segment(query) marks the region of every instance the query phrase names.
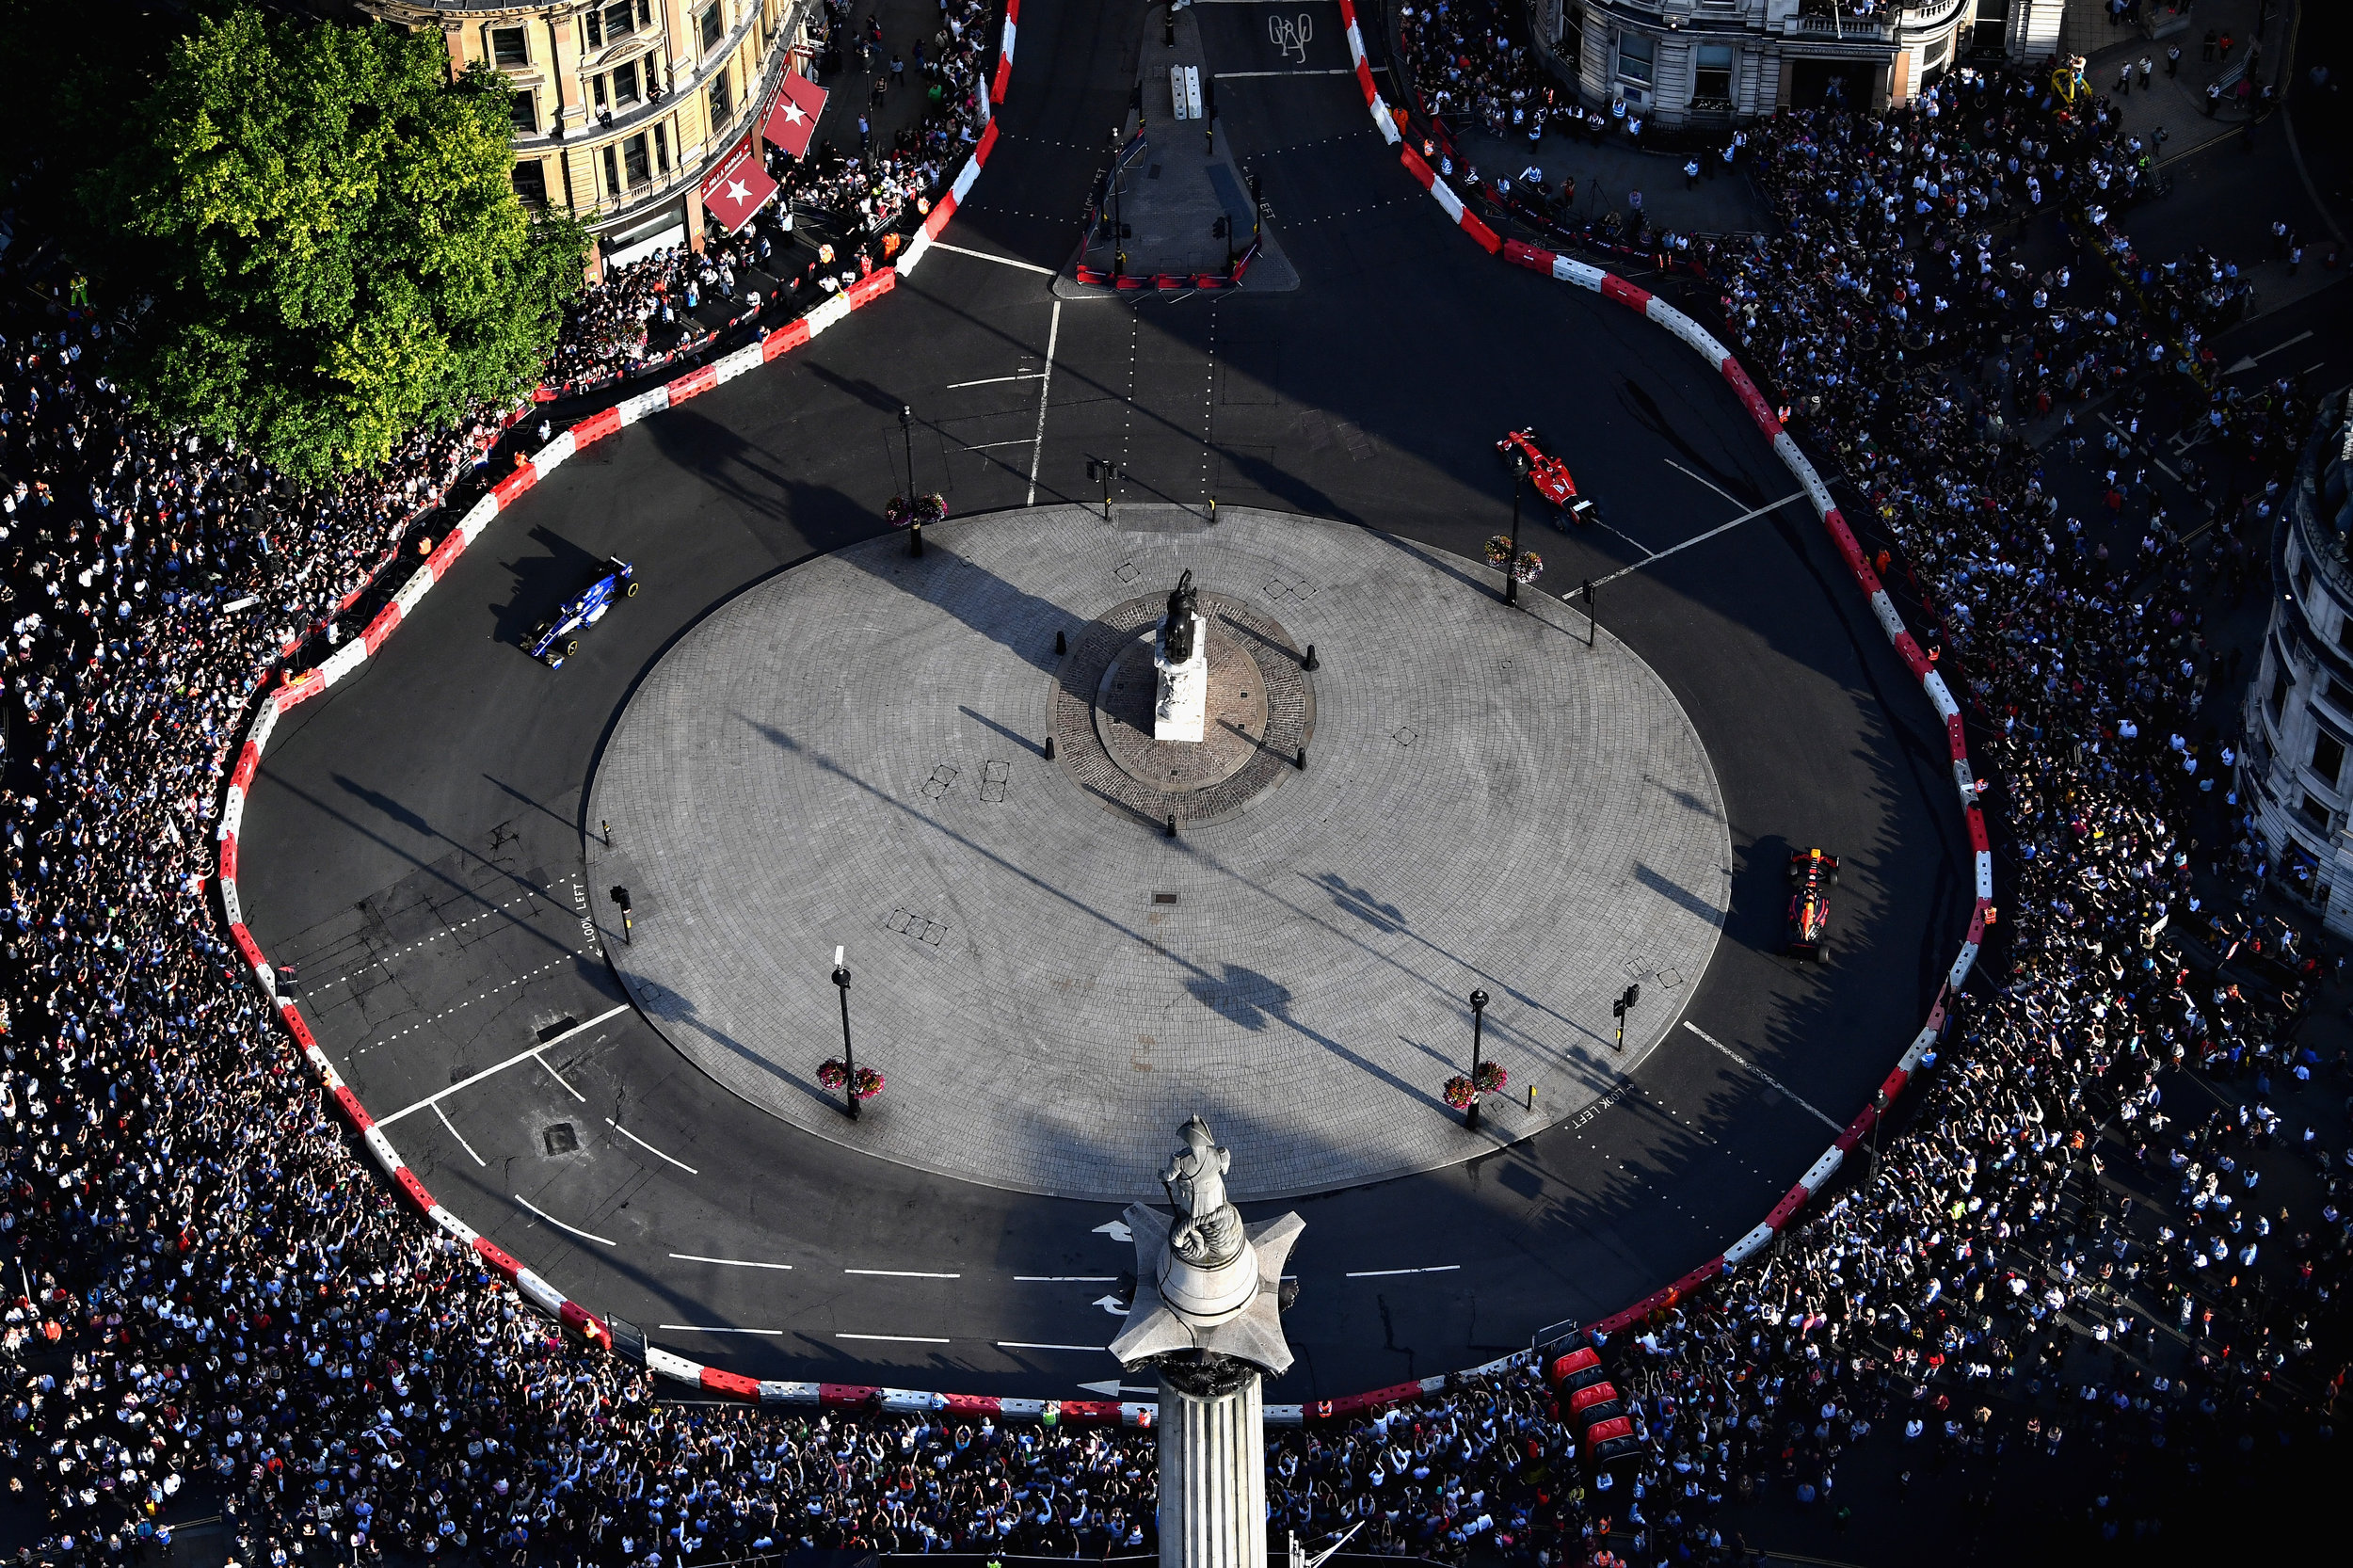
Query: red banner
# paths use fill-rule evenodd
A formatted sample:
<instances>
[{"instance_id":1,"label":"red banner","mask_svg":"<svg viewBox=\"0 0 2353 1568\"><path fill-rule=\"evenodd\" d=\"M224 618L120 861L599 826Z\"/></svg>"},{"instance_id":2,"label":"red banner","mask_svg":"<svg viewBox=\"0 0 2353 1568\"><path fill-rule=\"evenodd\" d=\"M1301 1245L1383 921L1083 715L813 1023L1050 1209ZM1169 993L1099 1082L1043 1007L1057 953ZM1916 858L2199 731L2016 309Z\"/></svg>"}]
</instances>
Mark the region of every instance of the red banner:
<instances>
[{"instance_id":1,"label":"red banner","mask_svg":"<svg viewBox=\"0 0 2353 1568\"><path fill-rule=\"evenodd\" d=\"M782 76L781 90L760 130L764 138L796 160L806 153L827 99L827 91L802 75L789 72Z\"/></svg>"},{"instance_id":2,"label":"red banner","mask_svg":"<svg viewBox=\"0 0 2353 1568\"><path fill-rule=\"evenodd\" d=\"M748 136L701 182L700 198L705 207L719 219L728 234L740 231L777 190L777 183L767 174L756 138Z\"/></svg>"}]
</instances>

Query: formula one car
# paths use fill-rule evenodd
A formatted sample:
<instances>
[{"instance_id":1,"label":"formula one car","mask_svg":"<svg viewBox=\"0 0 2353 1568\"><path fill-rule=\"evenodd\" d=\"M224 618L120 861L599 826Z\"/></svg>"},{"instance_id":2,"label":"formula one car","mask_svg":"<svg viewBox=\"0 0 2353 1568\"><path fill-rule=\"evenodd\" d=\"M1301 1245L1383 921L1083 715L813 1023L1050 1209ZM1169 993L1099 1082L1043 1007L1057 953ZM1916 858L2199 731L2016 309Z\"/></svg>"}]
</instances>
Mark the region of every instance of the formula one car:
<instances>
[{"instance_id":1,"label":"formula one car","mask_svg":"<svg viewBox=\"0 0 2353 1568\"><path fill-rule=\"evenodd\" d=\"M1572 523L1584 524L1597 520L1597 512L1592 500L1579 496L1574 480L1564 463L1543 451L1536 430L1532 427L1513 431L1496 443L1498 455L1511 462L1516 449L1529 462L1529 474L1539 493L1561 510L1556 524L1565 530Z\"/></svg>"},{"instance_id":2,"label":"formula one car","mask_svg":"<svg viewBox=\"0 0 2353 1568\"><path fill-rule=\"evenodd\" d=\"M1825 936L1829 913L1828 888L1838 880L1840 859L1817 848L1792 853L1787 872L1793 890L1788 914L1785 951L1791 956L1825 963L1830 955Z\"/></svg>"},{"instance_id":3,"label":"formula one car","mask_svg":"<svg viewBox=\"0 0 2353 1568\"><path fill-rule=\"evenodd\" d=\"M576 632L602 618L616 599L635 596L638 588L631 564L612 556L596 568L588 584L552 616L536 627L527 648L532 656L557 669L578 648Z\"/></svg>"}]
</instances>

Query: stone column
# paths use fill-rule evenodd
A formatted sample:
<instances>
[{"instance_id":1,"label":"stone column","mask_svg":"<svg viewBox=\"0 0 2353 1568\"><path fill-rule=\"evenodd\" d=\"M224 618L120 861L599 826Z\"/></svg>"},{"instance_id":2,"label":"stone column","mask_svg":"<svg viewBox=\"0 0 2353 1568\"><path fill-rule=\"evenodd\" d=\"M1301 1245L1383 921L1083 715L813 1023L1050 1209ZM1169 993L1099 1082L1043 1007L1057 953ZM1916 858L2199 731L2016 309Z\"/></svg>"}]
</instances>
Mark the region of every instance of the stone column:
<instances>
[{"instance_id":1,"label":"stone column","mask_svg":"<svg viewBox=\"0 0 2353 1568\"><path fill-rule=\"evenodd\" d=\"M1246 1363L1219 1357L1209 1364L1162 1365L1158 1414L1160 1560L1162 1568L1267 1568L1264 1426L1260 1373Z\"/></svg>"}]
</instances>

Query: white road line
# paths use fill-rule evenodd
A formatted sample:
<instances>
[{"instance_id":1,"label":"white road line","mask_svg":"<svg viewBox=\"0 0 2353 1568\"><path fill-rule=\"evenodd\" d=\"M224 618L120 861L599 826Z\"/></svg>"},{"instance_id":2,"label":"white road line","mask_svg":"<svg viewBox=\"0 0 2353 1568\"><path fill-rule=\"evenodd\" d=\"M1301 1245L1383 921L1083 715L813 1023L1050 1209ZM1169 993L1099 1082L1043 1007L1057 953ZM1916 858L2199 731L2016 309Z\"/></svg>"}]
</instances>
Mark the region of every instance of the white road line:
<instances>
[{"instance_id":1,"label":"white road line","mask_svg":"<svg viewBox=\"0 0 2353 1568\"><path fill-rule=\"evenodd\" d=\"M1725 523L1676 545L1653 552L1641 561L1593 581L1596 587L1642 568L1657 561L1713 538L1747 521L1777 510L1805 497L1805 492L1801 490L1780 500L1746 512Z\"/></svg>"},{"instance_id":2,"label":"white road line","mask_svg":"<svg viewBox=\"0 0 2353 1568\"><path fill-rule=\"evenodd\" d=\"M1066 1283L1115 1283L1118 1276L1014 1276L1016 1282Z\"/></svg>"},{"instance_id":3,"label":"white road line","mask_svg":"<svg viewBox=\"0 0 2353 1568\"><path fill-rule=\"evenodd\" d=\"M1383 1277L1459 1271L1461 1265L1449 1265L1354 1272L1349 1272L1345 1277L1352 1278Z\"/></svg>"},{"instance_id":4,"label":"white road line","mask_svg":"<svg viewBox=\"0 0 2353 1568\"><path fill-rule=\"evenodd\" d=\"M949 1338L942 1337L845 1333L836 1333L835 1337L839 1339L867 1341L940 1344L948 1344L952 1342Z\"/></svg>"},{"instance_id":5,"label":"white road line","mask_svg":"<svg viewBox=\"0 0 2353 1568\"><path fill-rule=\"evenodd\" d=\"M456 1013L515 986L526 984L567 962L584 955L586 949L574 951L535 969L504 982L483 993L431 1016L393 1034L371 1041L358 1048L354 1056L363 1053L376 1046L392 1043Z\"/></svg>"},{"instance_id":6,"label":"white road line","mask_svg":"<svg viewBox=\"0 0 2353 1568\"><path fill-rule=\"evenodd\" d=\"M710 1334L742 1334L770 1336L781 1336L786 1331L778 1329L747 1328L713 1325L701 1325L664 1323L656 1326L662 1331Z\"/></svg>"},{"instance_id":7,"label":"white road line","mask_svg":"<svg viewBox=\"0 0 2353 1568\"><path fill-rule=\"evenodd\" d=\"M1006 257L935 240L929 248L936 250L944 250L1033 273L1054 276L1054 269Z\"/></svg>"},{"instance_id":8,"label":"white road line","mask_svg":"<svg viewBox=\"0 0 2353 1568\"><path fill-rule=\"evenodd\" d=\"M466 1141L437 1104L433 1109L443 1124L445 1128L473 1160L478 1166L487 1166L487 1161L482 1159L467 1140Z\"/></svg>"},{"instance_id":9,"label":"white road line","mask_svg":"<svg viewBox=\"0 0 2353 1568\"><path fill-rule=\"evenodd\" d=\"M519 1194L513 1194L515 1200L536 1215L560 1229L609 1247L617 1245L613 1240L568 1224L554 1218Z\"/></svg>"},{"instance_id":10,"label":"white road line","mask_svg":"<svg viewBox=\"0 0 2353 1568\"><path fill-rule=\"evenodd\" d=\"M886 1277L905 1277L937 1279L958 1279L961 1273L845 1268L842 1272L846 1274Z\"/></svg>"},{"instance_id":11,"label":"white road line","mask_svg":"<svg viewBox=\"0 0 2353 1568\"><path fill-rule=\"evenodd\" d=\"M981 385L997 384L1039 378L1041 372L1024 372L1007 376L982 378L966 382L946 384L946 390L958 390Z\"/></svg>"},{"instance_id":12,"label":"white road line","mask_svg":"<svg viewBox=\"0 0 2353 1568\"><path fill-rule=\"evenodd\" d=\"M1294 76L1301 77L1314 77L1353 74L1353 67L1348 68L1317 68L1268 71L1227 72L1214 73L1217 79L1256 78Z\"/></svg>"},{"instance_id":13,"label":"white road line","mask_svg":"<svg viewBox=\"0 0 2353 1568\"><path fill-rule=\"evenodd\" d=\"M2152 460L2158 469L2176 483L2181 483L2181 475L2162 460L2152 456ZM2129 436L2129 431L2113 418L2104 412L2101 416L2102 421L2120 433Z\"/></svg>"},{"instance_id":14,"label":"white road line","mask_svg":"<svg viewBox=\"0 0 2353 1568\"><path fill-rule=\"evenodd\" d=\"M1049 324L1049 338L1042 375L1038 415L1032 441L1032 459L1029 478L1029 488L1025 505L1034 505L1040 462L1042 457L1043 437L1048 412L1051 368L1058 341L1059 322L1063 302L1058 296L1053 304Z\"/></svg>"},{"instance_id":15,"label":"white road line","mask_svg":"<svg viewBox=\"0 0 2353 1568\"><path fill-rule=\"evenodd\" d=\"M1668 466L1691 478L1736 505L1739 505L1741 501L1694 471L1670 459L1663 459Z\"/></svg>"},{"instance_id":16,"label":"white road line","mask_svg":"<svg viewBox=\"0 0 2353 1568\"><path fill-rule=\"evenodd\" d=\"M643 1148L690 1175L699 1175L698 1171L650 1144L611 1118L606 1118L609 1127Z\"/></svg>"},{"instance_id":17,"label":"white road line","mask_svg":"<svg viewBox=\"0 0 2353 1568\"><path fill-rule=\"evenodd\" d=\"M967 451L987 450L1000 447L1029 444L1033 444L1033 439L1025 438L993 442L968 444L962 448Z\"/></svg>"},{"instance_id":18,"label":"white road line","mask_svg":"<svg viewBox=\"0 0 2353 1568\"><path fill-rule=\"evenodd\" d=\"M549 1073L552 1078L579 1102L586 1103L585 1096L573 1088L552 1065L546 1061L543 1053L546 1048L542 1047L534 1054L539 1056L539 1064Z\"/></svg>"},{"instance_id":19,"label":"white road line","mask_svg":"<svg viewBox=\"0 0 2353 1568\"><path fill-rule=\"evenodd\" d=\"M999 1341L994 1343L996 1348L1018 1350L1073 1352L1102 1353L1108 1351L1108 1347L1099 1345L1079 1345Z\"/></svg>"},{"instance_id":20,"label":"white road line","mask_svg":"<svg viewBox=\"0 0 2353 1568\"><path fill-rule=\"evenodd\" d=\"M1772 1075L1745 1059L1700 1028L1695 1022L1686 1019L1685 1027L1754 1076L1817 1118L1835 1132L1843 1134L1847 1128L1798 1096Z\"/></svg>"},{"instance_id":21,"label":"white road line","mask_svg":"<svg viewBox=\"0 0 2353 1568\"><path fill-rule=\"evenodd\" d=\"M669 1256L674 1259L703 1262L715 1265L789 1271L793 1269L792 1264L724 1258L698 1255L688 1255L670 1253Z\"/></svg>"},{"instance_id":22,"label":"white road line","mask_svg":"<svg viewBox=\"0 0 2353 1568\"><path fill-rule=\"evenodd\" d=\"M375 1126L387 1127L416 1112L434 1106L440 1100L565 1042L630 1010L628 1004L621 1004L551 1039L535 1046L389 1115L376 1119Z\"/></svg>"}]
</instances>

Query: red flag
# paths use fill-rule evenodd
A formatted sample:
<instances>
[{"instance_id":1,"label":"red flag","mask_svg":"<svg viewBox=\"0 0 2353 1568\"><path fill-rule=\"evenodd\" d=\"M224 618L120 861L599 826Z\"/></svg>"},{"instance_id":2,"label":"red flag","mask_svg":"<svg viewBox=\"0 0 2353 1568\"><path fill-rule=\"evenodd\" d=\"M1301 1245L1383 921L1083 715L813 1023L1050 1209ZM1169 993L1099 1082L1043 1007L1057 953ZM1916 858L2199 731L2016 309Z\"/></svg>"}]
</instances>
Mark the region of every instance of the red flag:
<instances>
[{"instance_id":1,"label":"red flag","mask_svg":"<svg viewBox=\"0 0 2353 1568\"><path fill-rule=\"evenodd\" d=\"M789 72L782 76L781 89L760 131L768 141L796 159L805 155L829 93L804 76Z\"/></svg>"},{"instance_id":2,"label":"red flag","mask_svg":"<svg viewBox=\"0 0 2353 1568\"><path fill-rule=\"evenodd\" d=\"M700 198L707 209L719 219L728 234L740 231L777 190L777 183L766 173L756 138L747 136L742 143L728 152L700 185Z\"/></svg>"}]
</instances>

